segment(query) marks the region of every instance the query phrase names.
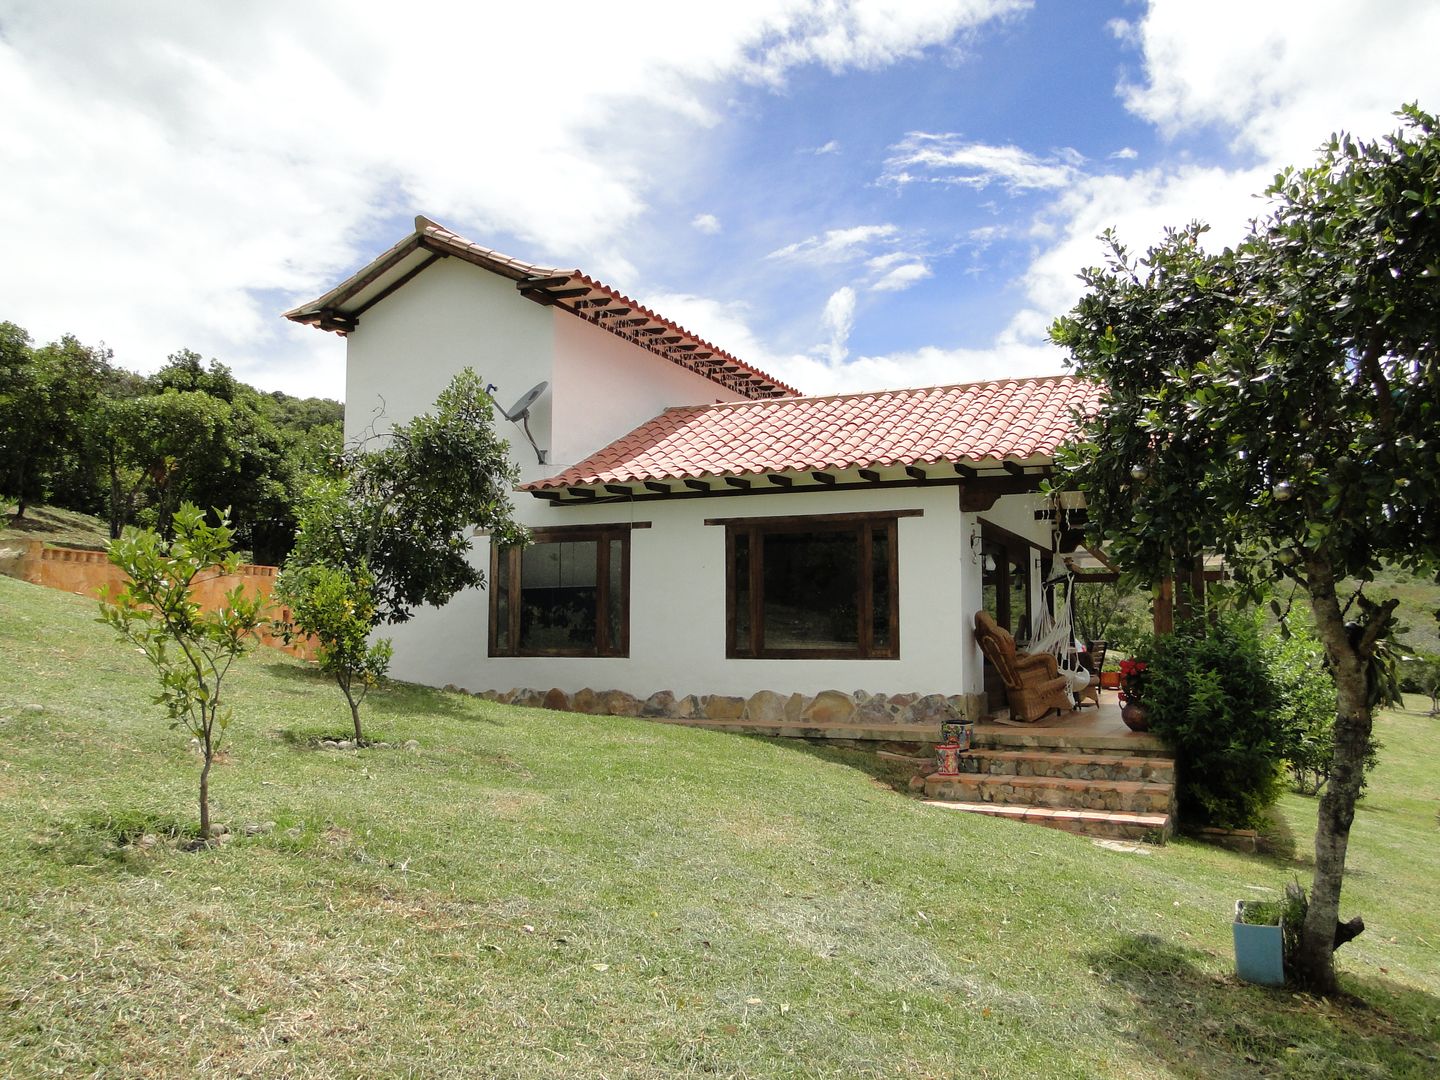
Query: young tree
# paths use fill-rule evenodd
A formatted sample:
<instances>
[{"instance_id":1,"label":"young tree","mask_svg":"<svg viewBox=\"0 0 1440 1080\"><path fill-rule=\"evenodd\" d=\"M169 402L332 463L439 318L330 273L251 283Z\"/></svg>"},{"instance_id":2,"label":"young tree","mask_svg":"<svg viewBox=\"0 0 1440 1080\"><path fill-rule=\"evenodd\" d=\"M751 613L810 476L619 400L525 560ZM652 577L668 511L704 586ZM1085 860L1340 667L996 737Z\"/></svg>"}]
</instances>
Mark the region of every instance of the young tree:
<instances>
[{"instance_id":1,"label":"young tree","mask_svg":"<svg viewBox=\"0 0 1440 1080\"><path fill-rule=\"evenodd\" d=\"M1411 106L1400 132L1374 144L1333 137L1314 168L1281 172L1270 190L1274 209L1237 248L1210 255L1201 248L1202 225L1171 231L1139 261L1110 234L1108 265L1083 272L1087 294L1052 330L1054 341L1070 349L1076 373L1102 382L1108 393L1063 462L1067 481L1086 490L1091 528L1115 559L1150 581L1192 566L1202 551L1222 552L1243 590L1286 575L1305 591L1335 684L1338 702L1330 780L1319 803L1314 876L1295 977L1320 993L1338 990L1332 950L1356 931L1337 924L1346 848L1372 739L1372 661L1393 623L1394 604L1340 596L1345 578L1367 582L1386 559L1411 569L1440 560L1440 356L1440 146L1436 118Z\"/></svg>"},{"instance_id":2,"label":"young tree","mask_svg":"<svg viewBox=\"0 0 1440 1080\"><path fill-rule=\"evenodd\" d=\"M356 745L363 741L360 707L368 693L385 675L393 651L389 639L369 641L370 632L377 624L374 594L374 578L363 565L350 571L320 564L310 565L288 564L277 580L273 597L289 609L289 618L278 624L286 644L310 634L318 642L317 662L321 670L335 679L350 708Z\"/></svg>"},{"instance_id":3,"label":"young tree","mask_svg":"<svg viewBox=\"0 0 1440 1080\"><path fill-rule=\"evenodd\" d=\"M519 475L507 455L507 444L493 433L491 403L478 376L469 367L456 376L438 398L435 411L393 428L378 450L354 445L340 457L333 475L312 482L301 504L295 545L284 570L297 598L308 602L292 606L294 628L319 638L324 648L326 635L349 638L354 628L333 615L337 594L332 590L323 604L308 590L329 579L305 576L305 568L323 567L343 573L356 589L363 582L368 602L357 604L351 618L368 620L368 630L409 620L416 605L441 606L464 588L483 588L486 575L469 560L471 530L488 530L494 544L523 542L526 533L514 520L509 494ZM364 679L364 667L376 661L356 646L332 651L329 670L339 679ZM358 705L348 692L357 741L362 739Z\"/></svg>"},{"instance_id":4,"label":"young tree","mask_svg":"<svg viewBox=\"0 0 1440 1080\"><path fill-rule=\"evenodd\" d=\"M154 530L129 530L109 546L109 560L131 578L112 603L102 595L100 620L115 628L122 637L140 647L159 675L160 691L155 703L164 705L174 727L182 727L198 740L204 758L199 781L200 836L207 839L212 835L209 804L209 775L231 717L231 710L221 702L222 684L233 662L245 651L261 618L264 600L238 586L226 594L223 605L205 613L193 598L194 587L203 580L236 572L240 557L231 551L232 534L227 514L217 511L218 526L207 526L204 512L187 502L174 515L174 540L166 544Z\"/></svg>"}]
</instances>

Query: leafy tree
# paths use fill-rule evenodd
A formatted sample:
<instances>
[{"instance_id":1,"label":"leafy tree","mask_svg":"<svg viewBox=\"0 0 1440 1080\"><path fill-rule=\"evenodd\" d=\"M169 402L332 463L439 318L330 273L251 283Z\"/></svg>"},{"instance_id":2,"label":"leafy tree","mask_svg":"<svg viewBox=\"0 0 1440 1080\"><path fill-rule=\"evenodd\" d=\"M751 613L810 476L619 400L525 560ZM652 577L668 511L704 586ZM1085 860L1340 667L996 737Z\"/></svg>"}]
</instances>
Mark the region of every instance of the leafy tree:
<instances>
[{"instance_id":1,"label":"leafy tree","mask_svg":"<svg viewBox=\"0 0 1440 1080\"><path fill-rule=\"evenodd\" d=\"M1174 230L1138 261L1109 233L1107 264L1082 273L1088 293L1052 330L1053 339L1070 350L1077 373L1103 383L1106 396L1063 461L1067 481L1087 491L1090 525L1115 560L1149 582L1192 567L1203 550L1223 553L1241 591L1255 595L1276 576L1291 577L1306 594L1338 693L1330 780L1319 803L1315 871L1295 976L1302 984L1326 994L1338 990L1332 950L1355 931L1337 930L1345 855L1373 727L1371 663L1392 624L1395 600L1374 604L1360 593L1345 601L1338 586L1347 576L1366 583L1387 559L1412 570L1440 559L1440 361L1440 146L1436 118L1410 105L1399 133L1373 143L1335 136L1312 168L1282 171L1271 188L1272 210L1237 247L1212 255L1201 248L1201 225Z\"/></svg>"},{"instance_id":2,"label":"leafy tree","mask_svg":"<svg viewBox=\"0 0 1440 1080\"><path fill-rule=\"evenodd\" d=\"M353 618L368 621L367 630L409 620L416 605L442 606L463 589L484 587L485 575L469 558L471 530L487 530L496 544L523 542L526 533L514 520L509 494L519 475L507 456L507 444L493 433L491 403L478 376L469 367L457 375L437 399L435 411L393 428L374 451L359 443L338 456L332 475L316 478L302 499L295 545L284 570L298 600L306 594L303 584L325 578L306 578L307 568L323 567L344 574L357 589L363 581L368 600L355 605ZM348 639L353 628L332 614L340 596L332 583L324 605L316 604L312 618L301 618L308 605L296 605L295 626L324 640L327 633ZM364 665L375 661L352 646L336 649L331 662L337 678L364 678ZM357 703L351 701L357 741L362 737Z\"/></svg>"},{"instance_id":3,"label":"leafy tree","mask_svg":"<svg viewBox=\"0 0 1440 1080\"><path fill-rule=\"evenodd\" d=\"M369 691L384 677L393 651L389 639L368 640L376 621L373 577L363 565L353 570L317 565L288 565L278 578L273 596L289 610L289 618L279 623L286 644L309 635L318 642L317 662L321 670L335 679L350 708L356 744L363 742L360 707Z\"/></svg>"},{"instance_id":4,"label":"leafy tree","mask_svg":"<svg viewBox=\"0 0 1440 1080\"><path fill-rule=\"evenodd\" d=\"M204 758L199 781L200 836L210 838L209 775L231 718L231 710L222 703L222 684L232 664L245 651L260 620L265 600L237 585L219 607L204 612L194 598L195 586L206 579L235 573L240 557L230 549L233 537L226 514L217 511L218 526L206 525L204 513L188 502L174 514L174 540L166 544L154 530L129 530L109 546L109 560L130 578L113 603L102 595L100 619L141 649L159 676L160 692L154 702L165 706L173 727L182 727L198 740Z\"/></svg>"},{"instance_id":5,"label":"leafy tree","mask_svg":"<svg viewBox=\"0 0 1440 1080\"><path fill-rule=\"evenodd\" d=\"M75 472L75 453L86 441L107 356L103 350L88 348L71 336L38 348L31 347L29 334L11 322L0 323L0 491L17 500L17 517L23 517L28 504L44 501L58 481L64 486L66 471Z\"/></svg>"}]
</instances>

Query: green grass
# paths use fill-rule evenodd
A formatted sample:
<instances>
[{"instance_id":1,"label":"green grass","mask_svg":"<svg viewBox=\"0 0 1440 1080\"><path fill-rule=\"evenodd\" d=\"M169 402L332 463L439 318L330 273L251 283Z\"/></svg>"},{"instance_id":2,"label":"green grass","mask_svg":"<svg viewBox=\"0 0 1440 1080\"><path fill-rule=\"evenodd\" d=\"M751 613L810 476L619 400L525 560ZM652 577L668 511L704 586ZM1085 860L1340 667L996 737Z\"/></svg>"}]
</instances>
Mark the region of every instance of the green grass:
<instances>
[{"instance_id":1,"label":"green grass","mask_svg":"<svg viewBox=\"0 0 1440 1080\"><path fill-rule=\"evenodd\" d=\"M92 549L105 548L109 541L108 525L103 519L79 512L44 506L27 506L24 518L16 518L14 504L0 503L0 547L19 547L28 541L37 540L57 546Z\"/></svg>"},{"instance_id":2,"label":"green grass","mask_svg":"<svg viewBox=\"0 0 1440 1080\"><path fill-rule=\"evenodd\" d=\"M236 669L231 751L212 781L217 815L237 836L223 847L186 852L199 761L157 714L145 662L94 622L89 602L0 578L0 1070L11 1075L641 1077L1228 1077L1432 1077L1440 1073L1440 918L1436 722L1410 711L1383 718L1384 759L1356 821L1344 910L1364 913L1370 930L1340 953L1350 1000L1331 1003L1239 984L1232 975L1228 923L1236 898L1274 898L1289 877L1306 877L1313 803L1287 797L1273 832L1299 854L1249 857L1181 840L1144 854L1112 850L1058 832L944 812L903 796L869 772L865 755L646 723L510 708L421 688L399 687L371 699L368 735L388 741L419 740L420 750L319 751L309 741L347 728L340 694L297 662L267 649ZM245 824L276 824L248 837Z\"/></svg>"}]
</instances>

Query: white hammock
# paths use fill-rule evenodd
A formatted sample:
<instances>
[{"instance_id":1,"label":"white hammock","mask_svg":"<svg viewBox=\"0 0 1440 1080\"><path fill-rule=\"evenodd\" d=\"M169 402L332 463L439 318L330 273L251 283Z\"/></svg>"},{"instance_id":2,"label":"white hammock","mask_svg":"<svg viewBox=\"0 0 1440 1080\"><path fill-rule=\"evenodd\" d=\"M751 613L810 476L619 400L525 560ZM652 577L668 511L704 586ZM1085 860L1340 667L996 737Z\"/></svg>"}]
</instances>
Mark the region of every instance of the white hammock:
<instances>
[{"instance_id":1,"label":"white hammock","mask_svg":"<svg viewBox=\"0 0 1440 1080\"><path fill-rule=\"evenodd\" d=\"M1081 667L1073 639L1073 575L1066 574L1066 599L1059 612L1052 617L1049 604L1041 603L1033 623L1030 648L1031 653L1049 653L1056 657L1060 673L1066 677L1073 707L1078 692L1090 684L1091 674ZM1046 585L1051 586L1061 578L1057 577Z\"/></svg>"}]
</instances>

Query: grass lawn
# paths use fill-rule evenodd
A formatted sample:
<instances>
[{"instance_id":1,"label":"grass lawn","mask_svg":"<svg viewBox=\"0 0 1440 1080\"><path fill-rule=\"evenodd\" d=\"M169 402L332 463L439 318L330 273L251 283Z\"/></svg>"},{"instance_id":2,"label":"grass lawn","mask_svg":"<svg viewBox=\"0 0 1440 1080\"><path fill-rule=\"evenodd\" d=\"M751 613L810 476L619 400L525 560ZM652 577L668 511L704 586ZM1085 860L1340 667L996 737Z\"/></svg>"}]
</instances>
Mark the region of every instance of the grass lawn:
<instances>
[{"instance_id":1,"label":"grass lawn","mask_svg":"<svg viewBox=\"0 0 1440 1080\"><path fill-rule=\"evenodd\" d=\"M28 506L24 518L15 517L15 504L0 503L0 547L22 547L27 541L38 540L56 546L82 548L104 548L109 542L108 524L100 518L74 511L45 506Z\"/></svg>"},{"instance_id":2,"label":"grass lawn","mask_svg":"<svg viewBox=\"0 0 1440 1080\"><path fill-rule=\"evenodd\" d=\"M211 780L217 814L238 836L223 847L188 853L144 837L194 820L198 760L158 714L146 663L95 621L92 603L0 578L0 1071L10 1075L630 1077L1374 1077L1440 1075L1439 723L1414 710L1384 716L1382 762L1355 824L1344 913L1364 913L1369 930L1340 953L1350 1000L1334 1003L1243 985L1233 977L1228 919L1235 899L1273 895L1294 875L1306 881L1314 804L1294 796L1281 804L1275 832L1294 854L1248 857L1181 840L1143 853L1111 850L1066 834L930 808L885 785L862 754L646 723L504 707L458 695L402 686L371 698L368 735L421 749L314 750L314 738L347 730L341 695L289 656L261 649L234 672L231 756ZM275 824L247 837L245 824Z\"/></svg>"}]
</instances>

